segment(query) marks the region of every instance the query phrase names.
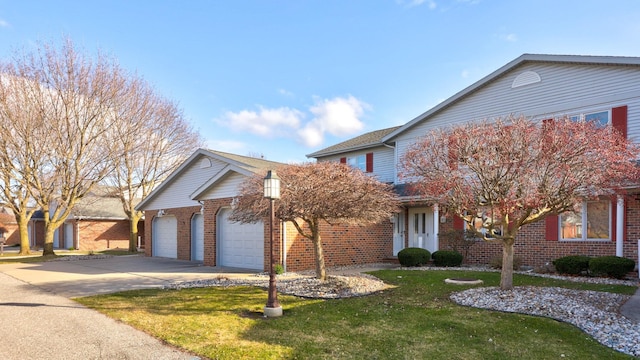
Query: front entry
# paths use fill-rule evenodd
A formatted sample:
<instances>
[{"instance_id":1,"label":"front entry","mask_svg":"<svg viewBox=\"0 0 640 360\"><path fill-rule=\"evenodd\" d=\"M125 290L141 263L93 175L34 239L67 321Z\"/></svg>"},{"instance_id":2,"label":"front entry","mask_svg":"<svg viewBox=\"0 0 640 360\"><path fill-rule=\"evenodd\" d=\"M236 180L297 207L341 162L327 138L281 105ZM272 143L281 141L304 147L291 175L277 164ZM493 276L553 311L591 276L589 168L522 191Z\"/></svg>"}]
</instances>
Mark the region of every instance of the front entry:
<instances>
[{"instance_id":1,"label":"front entry","mask_svg":"<svg viewBox=\"0 0 640 360\"><path fill-rule=\"evenodd\" d=\"M409 208L409 247L417 247L427 249L432 253L438 250L435 243L434 224L434 216L432 208Z\"/></svg>"}]
</instances>

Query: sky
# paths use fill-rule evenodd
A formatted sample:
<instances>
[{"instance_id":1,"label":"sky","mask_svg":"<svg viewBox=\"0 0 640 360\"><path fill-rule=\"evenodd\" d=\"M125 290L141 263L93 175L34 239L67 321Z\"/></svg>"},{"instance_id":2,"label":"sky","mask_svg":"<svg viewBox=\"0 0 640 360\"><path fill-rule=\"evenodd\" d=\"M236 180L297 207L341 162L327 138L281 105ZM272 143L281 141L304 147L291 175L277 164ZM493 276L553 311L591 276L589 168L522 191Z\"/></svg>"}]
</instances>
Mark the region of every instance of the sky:
<instances>
[{"instance_id":1,"label":"sky","mask_svg":"<svg viewBox=\"0 0 640 360\"><path fill-rule=\"evenodd\" d=\"M311 0L187 0L33 1L0 0L0 60L10 60L15 50L32 48L37 42L59 43L69 37L76 46L88 52L103 51L114 57L124 69L135 73L151 83L159 94L176 102L210 149L254 156L287 163L308 161L305 155L367 132L404 124L524 53L589 55L640 56L640 0Z\"/></svg>"}]
</instances>

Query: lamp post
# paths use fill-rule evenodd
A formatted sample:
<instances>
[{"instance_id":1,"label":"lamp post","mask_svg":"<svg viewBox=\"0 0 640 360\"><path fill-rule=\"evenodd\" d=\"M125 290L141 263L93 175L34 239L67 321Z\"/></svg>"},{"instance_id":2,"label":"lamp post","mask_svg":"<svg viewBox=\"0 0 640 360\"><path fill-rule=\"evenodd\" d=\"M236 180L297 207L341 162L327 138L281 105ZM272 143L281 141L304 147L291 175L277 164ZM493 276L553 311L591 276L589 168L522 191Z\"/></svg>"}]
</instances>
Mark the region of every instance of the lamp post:
<instances>
[{"instance_id":1,"label":"lamp post","mask_svg":"<svg viewBox=\"0 0 640 360\"><path fill-rule=\"evenodd\" d=\"M274 239L273 226L275 221L274 206L274 200L280 198L280 179L274 171L269 170L264 180L264 197L270 200L270 222L269 226L270 246L270 261L269 282L268 299L265 307L264 308L264 315L267 317L275 317L282 316L283 312L282 308L279 303L277 298L276 279L274 265L275 252L274 247Z\"/></svg>"}]
</instances>

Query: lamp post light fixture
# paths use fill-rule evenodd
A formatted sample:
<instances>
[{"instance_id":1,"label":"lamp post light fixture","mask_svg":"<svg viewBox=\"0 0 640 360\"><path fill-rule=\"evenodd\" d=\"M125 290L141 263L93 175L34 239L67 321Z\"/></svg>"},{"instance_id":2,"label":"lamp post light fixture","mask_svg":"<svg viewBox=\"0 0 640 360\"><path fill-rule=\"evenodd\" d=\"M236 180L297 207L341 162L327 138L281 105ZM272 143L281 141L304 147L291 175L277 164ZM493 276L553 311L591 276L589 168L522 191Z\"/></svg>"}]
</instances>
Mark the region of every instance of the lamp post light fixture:
<instances>
[{"instance_id":1,"label":"lamp post light fixture","mask_svg":"<svg viewBox=\"0 0 640 360\"><path fill-rule=\"evenodd\" d=\"M270 200L270 222L269 226L270 246L270 263L269 280L268 299L265 307L264 308L264 316L269 317L277 317L282 316L283 312L282 308L279 303L277 298L277 294L275 270L275 265L274 234L273 230L275 219L274 200L280 198L280 180L275 171L269 170L264 180L264 197Z\"/></svg>"}]
</instances>

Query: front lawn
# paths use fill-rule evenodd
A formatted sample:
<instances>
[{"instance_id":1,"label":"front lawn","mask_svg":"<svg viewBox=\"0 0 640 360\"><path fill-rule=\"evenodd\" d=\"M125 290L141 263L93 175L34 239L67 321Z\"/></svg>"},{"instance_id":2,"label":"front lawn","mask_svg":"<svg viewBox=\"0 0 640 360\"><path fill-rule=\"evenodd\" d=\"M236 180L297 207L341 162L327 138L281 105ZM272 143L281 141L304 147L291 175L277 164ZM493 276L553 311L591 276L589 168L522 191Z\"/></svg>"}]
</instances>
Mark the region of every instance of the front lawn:
<instances>
[{"instance_id":1,"label":"front lawn","mask_svg":"<svg viewBox=\"0 0 640 360\"><path fill-rule=\"evenodd\" d=\"M574 326L545 318L497 312L459 306L449 300L449 293L470 287L444 284L444 278L480 278L489 286L498 286L500 273L461 271L411 271L383 270L372 274L397 287L377 294L364 297L338 300L312 300L278 295L285 314L282 318L264 319L261 314L267 295L265 290L250 287L210 288L174 290L144 290L75 299L81 303L131 325L171 344L210 359L515 359L629 359L633 358L601 345ZM556 286L577 289L615 292L632 295L637 288L631 286L583 284L515 274L514 285Z\"/></svg>"}]
</instances>

